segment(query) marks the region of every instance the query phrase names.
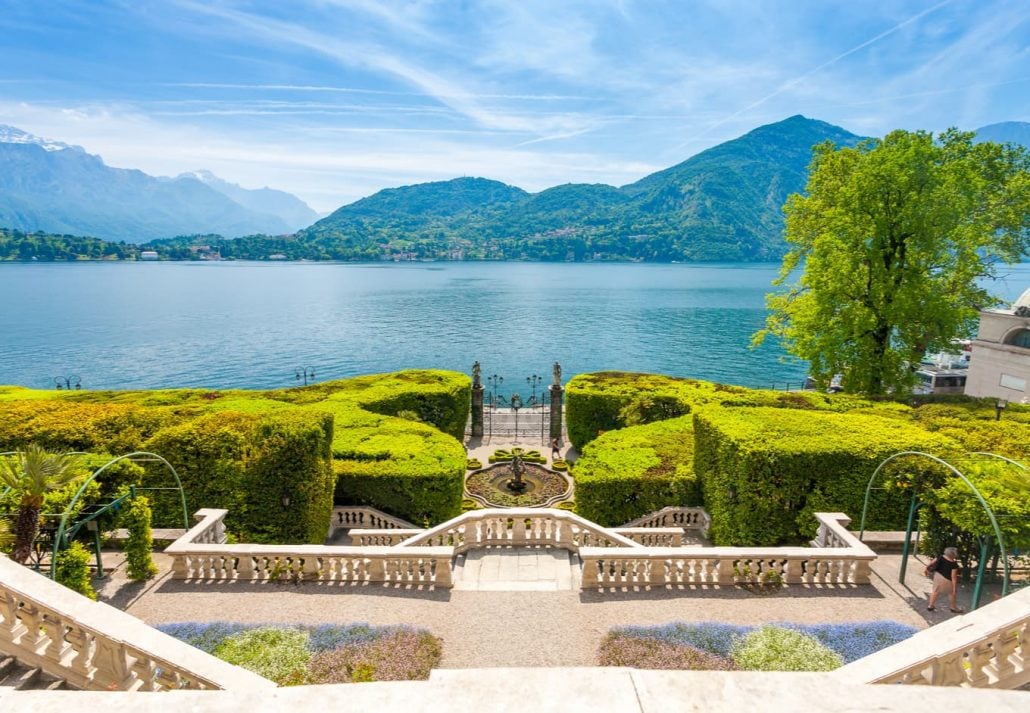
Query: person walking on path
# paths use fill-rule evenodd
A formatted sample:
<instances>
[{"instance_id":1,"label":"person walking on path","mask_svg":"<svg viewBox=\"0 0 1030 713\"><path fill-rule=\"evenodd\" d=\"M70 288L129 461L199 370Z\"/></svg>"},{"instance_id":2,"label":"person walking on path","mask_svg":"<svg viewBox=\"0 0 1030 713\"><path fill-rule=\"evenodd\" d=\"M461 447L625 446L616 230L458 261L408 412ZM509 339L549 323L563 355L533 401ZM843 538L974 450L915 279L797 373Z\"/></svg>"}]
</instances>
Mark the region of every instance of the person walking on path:
<instances>
[{"instance_id":1,"label":"person walking on path","mask_svg":"<svg viewBox=\"0 0 1030 713\"><path fill-rule=\"evenodd\" d=\"M957 561L958 552L956 547L947 547L943 554L935 559L926 567L925 575L932 576L933 588L929 597L927 611L935 611L936 601L942 593L947 592L950 603L950 612L959 614L965 611L957 606L957 592L959 565Z\"/></svg>"},{"instance_id":2,"label":"person walking on path","mask_svg":"<svg viewBox=\"0 0 1030 713\"><path fill-rule=\"evenodd\" d=\"M551 442L551 454L552 460L560 460L561 456L560 447L558 438L553 438Z\"/></svg>"}]
</instances>

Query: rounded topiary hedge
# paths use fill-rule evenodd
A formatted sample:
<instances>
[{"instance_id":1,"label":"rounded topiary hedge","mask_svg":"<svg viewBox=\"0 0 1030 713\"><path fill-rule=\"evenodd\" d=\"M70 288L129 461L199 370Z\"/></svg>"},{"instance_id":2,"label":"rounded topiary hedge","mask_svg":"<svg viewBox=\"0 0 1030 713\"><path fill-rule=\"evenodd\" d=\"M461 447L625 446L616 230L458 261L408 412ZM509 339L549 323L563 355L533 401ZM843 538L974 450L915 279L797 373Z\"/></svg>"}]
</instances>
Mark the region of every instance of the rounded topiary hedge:
<instances>
[{"instance_id":1,"label":"rounded topiary hedge","mask_svg":"<svg viewBox=\"0 0 1030 713\"><path fill-rule=\"evenodd\" d=\"M843 411L861 407L880 408L895 410L908 408L897 404L876 405L869 401L846 395L829 395L814 391L790 392L759 390L704 381L653 374L625 372L599 372L578 375L568 382L566 389L566 415L569 438L577 449L582 450L586 444L605 432L686 415L698 406L713 404L728 406L766 406L783 408Z\"/></svg>"},{"instance_id":2,"label":"rounded topiary hedge","mask_svg":"<svg viewBox=\"0 0 1030 713\"><path fill-rule=\"evenodd\" d=\"M415 370L318 384L302 388L265 391L182 389L178 390L58 392L0 386L0 450L15 450L34 442L59 450L85 450L100 454L118 454L140 449L158 452L171 462L183 480L189 509L211 507L228 509L227 527L243 541L276 542L322 542L334 499L341 504L368 504L417 522L437 523L459 513L466 460L460 441L469 410L470 380L462 373L428 370ZM182 526L177 494L153 493L154 521L161 526ZM147 485L172 485L160 468L148 465ZM288 495L290 506L281 505Z\"/></svg>"},{"instance_id":3,"label":"rounded topiary hedge","mask_svg":"<svg viewBox=\"0 0 1030 713\"><path fill-rule=\"evenodd\" d=\"M690 416L608 432L588 444L577 461L573 474L576 487L576 512L586 518L606 526L617 526L670 505L694 506L701 504L701 494L693 469L693 424Z\"/></svg>"}]
</instances>

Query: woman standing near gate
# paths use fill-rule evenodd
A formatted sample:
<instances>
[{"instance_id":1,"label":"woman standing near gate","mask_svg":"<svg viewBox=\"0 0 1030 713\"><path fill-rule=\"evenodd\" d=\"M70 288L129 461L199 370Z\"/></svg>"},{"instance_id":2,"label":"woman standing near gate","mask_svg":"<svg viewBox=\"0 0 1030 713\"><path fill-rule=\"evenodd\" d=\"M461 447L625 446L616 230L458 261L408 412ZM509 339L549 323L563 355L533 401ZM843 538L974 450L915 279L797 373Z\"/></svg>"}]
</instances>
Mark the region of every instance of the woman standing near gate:
<instances>
[{"instance_id":1,"label":"woman standing near gate","mask_svg":"<svg viewBox=\"0 0 1030 713\"><path fill-rule=\"evenodd\" d=\"M947 591L950 603L950 612L955 613L964 613L964 610L957 606L957 592L959 565L957 561L958 552L956 547L947 547L943 554L935 559L927 566L925 574L932 577L933 587L929 598L928 611L935 611L936 601L941 594Z\"/></svg>"}]
</instances>

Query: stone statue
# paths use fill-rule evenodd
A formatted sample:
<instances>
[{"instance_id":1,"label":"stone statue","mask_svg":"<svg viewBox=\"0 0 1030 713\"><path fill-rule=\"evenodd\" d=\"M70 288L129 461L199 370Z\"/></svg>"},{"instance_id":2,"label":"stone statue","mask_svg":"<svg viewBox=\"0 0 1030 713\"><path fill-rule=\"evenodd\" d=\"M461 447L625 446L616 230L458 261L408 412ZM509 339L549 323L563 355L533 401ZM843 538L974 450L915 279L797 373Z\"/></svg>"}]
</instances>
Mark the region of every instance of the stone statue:
<instances>
[{"instance_id":1,"label":"stone statue","mask_svg":"<svg viewBox=\"0 0 1030 713\"><path fill-rule=\"evenodd\" d=\"M561 376L562 372L560 364L556 361L553 367L553 385L560 387L561 385Z\"/></svg>"},{"instance_id":2,"label":"stone statue","mask_svg":"<svg viewBox=\"0 0 1030 713\"><path fill-rule=\"evenodd\" d=\"M481 369L480 364L477 359L474 363L472 369L473 387L481 386L480 375L481 377Z\"/></svg>"}]
</instances>

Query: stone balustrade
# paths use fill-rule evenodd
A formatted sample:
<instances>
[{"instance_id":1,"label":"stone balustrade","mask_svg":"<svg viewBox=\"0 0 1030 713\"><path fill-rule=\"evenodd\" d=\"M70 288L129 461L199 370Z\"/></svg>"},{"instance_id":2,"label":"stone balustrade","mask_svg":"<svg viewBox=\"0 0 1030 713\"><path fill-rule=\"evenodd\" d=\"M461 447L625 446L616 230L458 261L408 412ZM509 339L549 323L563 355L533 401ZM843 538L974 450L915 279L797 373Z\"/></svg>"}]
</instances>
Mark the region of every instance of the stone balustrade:
<instances>
[{"instance_id":1,"label":"stone balustrade","mask_svg":"<svg viewBox=\"0 0 1030 713\"><path fill-rule=\"evenodd\" d=\"M358 528L384 530L389 529L420 529L411 523L398 518L371 507L361 506L335 506L332 512L331 529L342 528L352 529Z\"/></svg>"},{"instance_id":2,"label":"stone balustrade","mask_svg":"<svg viewBox=\"0 0 1030 713\"><path fill-rule=\"evenodd\" d=\"M621 527L612 529L613 532L628 538L645 547L678 547L683 545L684 528L676 527Z\"/></svg>"},{"instance_id":3,"label":"stone balustrade","mask_svg":"<svg viewBox=\"0 0 1030 713\"><path fill-rule=\"evenodd\" d=\"M237 580L253 580L273 582L287 582L314 581L326 583L378 583L448 587L452 586L451 563L455 551L449 547L428 547L416 550L401 550L395 547L346 547L315 545L258 545L248 544L230 545L213 542L211 533L216 532L227 511L215 509L199 510L196 517L202 521L164 551L172 557L172 575L173 579L212 581Z\"/></svg>"},{"instance_id":4,"label":"stone balustrade","mask_svg":"<svg viewBox=\"0 0 1030 713\"><path fill-rule=\"evenodd\" d=\"M496 546L548 546L567 549L576 552L585 547L606 548L642 548L639 543L567 511L541 508L512 508L508 509L486 509L471 511L440 525L413 536L398 545L401 548L432 546L454 548L456 555L478 547Z\"/></svg>"},{"instance_id":5,"label":"stone balustrade","mask_svg":"<svg viewBox=\"0 0 1030 713\"><path fill-rule=\"evenodd\" d=\"M414 529L351 529L348 533L354 546L396 546L415 535L425 532L425 529L418 528Z\"/></svg>"},{"instance_id":6,"label":"stone balustrade","mask_svg":"<svg viewBox=\"0 0 1030 713\"><path fill-rule=\"evenodd\" d=\"M785 584L868 584L875 553L846 530L850 519L842 513L816 513L821 540L829 544L818 547L672 547L640 549L632 551L607 548L580 548L583 588L616 588L650 586L705 585L727 585L749 581L764 582L772 571Z\"/></svg>"},{"instance_id":7,"label":"stone balustrade","mask_svg":"<svg viewBox=\"0 0 1030 713\"><path fill-rule=\"evenodd\" d=\"M0 651L13 656L21 663L67 682L71 687L90 690L153 691L188 689L230 689L235 691L276 687L271 681L220 660L144 624L136 618L105 604L92 601L49 579L0 555Z\"/></svg>"},{"instance_id":8,"label":"stone balustrade","mask_svg":"<svg viewBox=\"0 0 1030 713\"><path fill-rule=\"evenodd\" d=\"M658 528L675 527L687 530L698 530L703 537L707 537L707 533L710 526L710 516L704 508L698 507L690 507L670 506L627 523L618 529L633 528Z\"/></svg>"},{"instance_id":9,"label":"stone balustrade","mask_svg":"<svg viewBox=\"0 0 1030 713\"><path fill-rule=\"evenodd\" d=\"M951 618L892 646L840 668L834 674L848 683L891 683L1016 689L1030 684L1030 588L1024 588L1001 599L962 616Z\"/></svg>"}]
</instances>

